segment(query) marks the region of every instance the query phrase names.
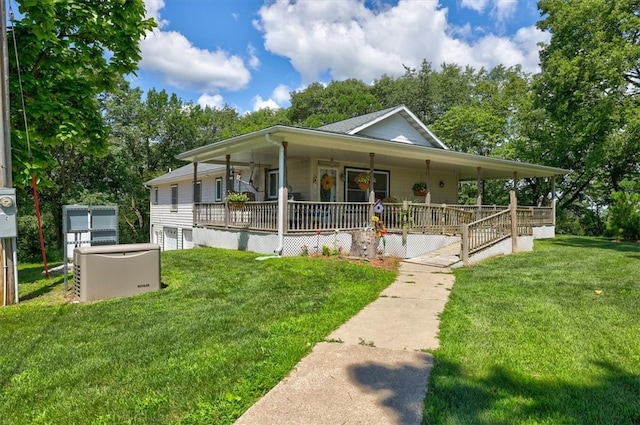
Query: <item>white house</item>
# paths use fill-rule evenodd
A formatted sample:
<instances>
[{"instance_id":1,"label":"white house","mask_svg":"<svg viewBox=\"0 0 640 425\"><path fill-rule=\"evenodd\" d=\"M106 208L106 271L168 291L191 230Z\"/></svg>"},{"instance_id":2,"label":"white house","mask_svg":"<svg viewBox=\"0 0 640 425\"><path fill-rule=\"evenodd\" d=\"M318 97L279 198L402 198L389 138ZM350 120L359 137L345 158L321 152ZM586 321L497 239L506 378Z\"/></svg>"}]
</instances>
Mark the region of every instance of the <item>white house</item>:
<instances>
[{"instance_id":1,"label":"white house","mask_svg":"<svg viewBox=\"0 0 640 425\"><path fill-rule=\"evenodd\" d=\"M147 182L151 190L151 240L167 249L187 248L194 245L213 246L295 256L303 249L318 249L325 243L338 244L345 249L350 248L350 231L369 225L376 200L382 200L383 212L378 214L388 229L385 248L390 253L404 257L419 255L460 239L463 225L470 225L472 250L485 249L487 229L503 228L504 224L484 221L476 226L475 221L507 210L508 206L500 207L482 205L482 180L513 179L514 183L521 178L547 178L553 180L568 170L451 151L408 109L402 105L314 129L278 125L197 148L177 156L191 164ZM554 235L555 211L553 201L549 206L518 207L520 231L546 237ZM478 181L477 205L472 206L457 205L459 183L463 181ZM226 202L227 192L246 192L251 200L238 209ZM477 242L473 242L476 227L485 229ZM415 183L423 183L424 189L421 193L414 192ZM494 239L506 239L502 230L494 234Z\"/></svg>"}]
</instances>

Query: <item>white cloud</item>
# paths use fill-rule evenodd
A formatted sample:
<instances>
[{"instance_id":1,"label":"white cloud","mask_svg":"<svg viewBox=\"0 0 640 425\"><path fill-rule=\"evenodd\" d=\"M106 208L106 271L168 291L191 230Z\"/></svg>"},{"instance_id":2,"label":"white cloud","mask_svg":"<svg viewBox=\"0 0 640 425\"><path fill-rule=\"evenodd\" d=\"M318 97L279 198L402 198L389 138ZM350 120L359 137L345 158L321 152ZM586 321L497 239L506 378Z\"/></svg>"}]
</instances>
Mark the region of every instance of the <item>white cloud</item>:
<instances>
[{"instance_id":1,"label":"white cloud","mask_svg":"<svg viewBox=\"0 0 640 425\"><path fill-rule=\"evenodd\" d=\"M208 94L204 94L199 97L197 103L204 108L204 107L208 106L212 108L222 108L225 104L224 99L221 95L217 94L212 95Z\"/></svg>"},{"instance_id":2,"label":"white cloud","mask_svg":"<svg viewBox=\"0 0 640 425\"><path fill-rule=\"evenodd\" d=\"M471 9L482 14L489 8L491 16L495 17L498 22L502 22L507 18L513 15L516 12L518 0L462 0L461 7Z\"/></svg>"},{"instance_id":3,"label":"white cloud","mask_svg":"<svg viewBox=\"0 0 640 425\"><path fill-rule=\"evenodd\" d=\"M165 5L164 0L145 0L145 4L146 16L154 18L160 29L164 27L170 23L166 20L161 19L160 15L160 11Z\"/></svg>"},{"instance_id":4,"label":"white cloud","mask_svg":"<svg viewBox=\"0 0 640 425\"><path fill-rule=\"evenodd\" d=\"M255 47L253 45L249 44L248 48L247 48L249 56L249 62L248 60L249 66L253 69L258 69L260 65L260 60L257 56Z\"/></svg>"},{"instance_id":5,"label":"white cloud","mask_svg":"<svg viewBox=\"0 0 640 425\"><path fill-rule=\"evenodd\" d=\"M502 22L506 19L511 16L516 12L517 6L517 0L494 0L494 7L492 13L497 18L498 22Z\"/></svg>"},{"instance_id":6,"label":"white cloud","mask_svg":"<svg viewBox=\"0 0 640 425\"><path fill-rule=\"evenodd\" d=\"M253 111L255 111L266 108L275 109L279 109L286 106L290 105L290 93L291 91L288 86L280 83L273 91L269 99L264 100L261 96L257 95L252 99L252 103Z\"/></svg>"},{"instance_id":7,"label":"white cloud","mask_svg":"<svg viewBox=\"0 0 640 425\"><path fill-rule=\"evenodd\" d=\"M240 56L230 55L222 50L213 51L197 48L180 33L172 31L161 31L156 29L141 41L140 45L142 53L141 68L161 73L168 84L178 88L199 91L214 91L219 89L236 90L241 89L247 85L251 77Z\"/></svg>"},{"instance_id":8,"label":"white cloud","mask_svg":"<svg viewBox=\"0 0 640 425\"><path fill-rule=\"evenodd\" d=\"M464 7L475 10L475 11L480 12L484 11L488 3L488 0L462 0L461 5L463 7Z\"/></svg>"},{"instance_id":9,"label":"white cloud","mask_svg":"<svg viewBox=\"0 0 640 425\"><path fill-rule=\"evenodd\" d=\"M256 111L267 108L275 110L280 109L280 107L275 101L271 99L263 100L261 96L257 95L252 99L252 103L253 111Z\"/></svg>"},{"instance_id":10,"label":"white cloud","mask_svg":"<svg viewBox=\"0 0 640 425\"><path fill-rule=\"evenodd\" d=\"M183 34L173 31L163 30L169 22L161 19L160 12L164 5L164 0L144 0L148 15L154 17L161 25L139 42L142 56L139 66L143 69L159 73L167 84L177 88L208 93L214 93L220 90L239 90L246 87L251 78L250 73L241 57L227 52L221 49L213 51L196 47ZM252 54L250 63L259 65L259 60Z\"/></svg>"},{"instance_id":11,"label":"white cloud","mask_svg":"<svg viewBox=\"0 0 640 425\"><path fill-rule=\"evenodd\" d=\"M357 78L368 82L386 73L395 76L405 73L402 65L418 68L424 58L436 67L444 62L488 68L501 64L508 66L522 64L524 71L538 71L537 46L528 40L538 40L544 35L533 27L523 29L512 37L502 37L483 33L472 42L465 41L469 35L461 39L455 36L469 29L450 25L447 20L448 10L439 6L438 1L421 1L399 0L397 5L375 11L366 8L364 2L357 0L327 1L301 1L292 4L287 0L277 0L262 7L259 11L260 19L253 25L263 33L265 48L272 53L288 58L293 66L302 75L303 85L317 80L326 73L333 79ZM468 5L486 8L491 6L499 13L507 13L513 2L498 0L479 0L471 2L467 0Z\"/></svg>"},{"instance_id":12,"label":"white cloud","mask_svg":"<svg viewBox=\"0 0 640 425\"><path fill-rule=\"evenodd\" d=\"M283 105L289 103L291 97L290 95L291 89L287 86L283 84L279 84L273 91L272 96L279 105Z\"/></svg>"}]
</instances>

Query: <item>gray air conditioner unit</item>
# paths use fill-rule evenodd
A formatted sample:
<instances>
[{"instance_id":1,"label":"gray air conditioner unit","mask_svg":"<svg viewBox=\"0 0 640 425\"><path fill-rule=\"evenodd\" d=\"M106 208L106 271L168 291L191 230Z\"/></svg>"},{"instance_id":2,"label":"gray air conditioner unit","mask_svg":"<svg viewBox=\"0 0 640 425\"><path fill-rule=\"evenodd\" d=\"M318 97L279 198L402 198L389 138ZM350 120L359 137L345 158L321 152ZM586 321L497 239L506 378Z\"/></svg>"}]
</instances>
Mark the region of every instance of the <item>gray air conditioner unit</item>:
<instances>
[{"instance_id":1,"label":"gray air conditioner unit","mask_svg":"<svg viewBox=\"0 0 640 425\"><path fill-rule=\"evenodd\" d=\"M112 245L75 248L73 257L74 261L74 289L76 297L79 301L88 301L133 295L141 293L159 290L161 285L160 280L160 247L155 244L131 244L127 245Z\"/></svg>"}]
</instances>

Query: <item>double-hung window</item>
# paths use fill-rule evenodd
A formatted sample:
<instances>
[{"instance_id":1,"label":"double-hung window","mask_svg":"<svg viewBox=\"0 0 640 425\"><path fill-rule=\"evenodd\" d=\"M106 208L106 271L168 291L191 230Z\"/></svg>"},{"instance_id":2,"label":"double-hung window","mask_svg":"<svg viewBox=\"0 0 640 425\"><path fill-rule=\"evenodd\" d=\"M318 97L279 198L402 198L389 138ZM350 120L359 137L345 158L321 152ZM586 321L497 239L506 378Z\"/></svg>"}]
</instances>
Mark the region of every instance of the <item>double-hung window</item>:
<instances>
[{"instance_id":1,"label":"double-hung window","mask_svg":"<svg viewBox=\"0 0 640 425\"><path fill-rule=\"evenodd\" d=\"M348 202L367 202L369 199L369 189L363 189L356 180L359 175L369 175L369 169L345 168L345 200ZM375 197L379 199L389 198L390 178L390 171L374 170L374 187Z\"/></svg>"}]
</instances>

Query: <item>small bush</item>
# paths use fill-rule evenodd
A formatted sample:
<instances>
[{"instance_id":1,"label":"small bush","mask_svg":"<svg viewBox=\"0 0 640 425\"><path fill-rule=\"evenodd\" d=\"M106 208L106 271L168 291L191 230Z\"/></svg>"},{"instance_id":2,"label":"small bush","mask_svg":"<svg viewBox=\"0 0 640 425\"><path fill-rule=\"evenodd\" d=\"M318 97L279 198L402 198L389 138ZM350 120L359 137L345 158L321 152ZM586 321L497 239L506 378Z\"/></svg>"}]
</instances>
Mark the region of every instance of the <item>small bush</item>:
<instances>
[{"instance_id":1,"label":"small bush","mask_svg":"<svg viewBox=\"0 0 640 425\"><path fill-rule=\"evenodd\" d=\"M612 192L611 199L611 203L608 209L606 222L607 228L607 234L616 238L630 240L640 240L640 184L632 182L628 180L625 180L620 183L621 190Z\"/></svg>"}]
</instances>

